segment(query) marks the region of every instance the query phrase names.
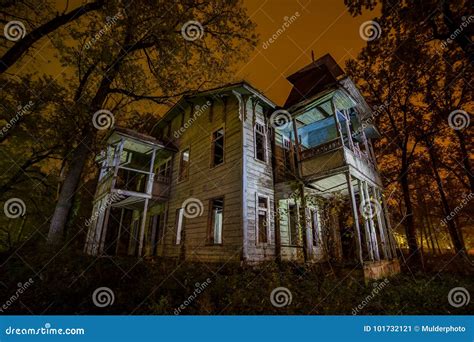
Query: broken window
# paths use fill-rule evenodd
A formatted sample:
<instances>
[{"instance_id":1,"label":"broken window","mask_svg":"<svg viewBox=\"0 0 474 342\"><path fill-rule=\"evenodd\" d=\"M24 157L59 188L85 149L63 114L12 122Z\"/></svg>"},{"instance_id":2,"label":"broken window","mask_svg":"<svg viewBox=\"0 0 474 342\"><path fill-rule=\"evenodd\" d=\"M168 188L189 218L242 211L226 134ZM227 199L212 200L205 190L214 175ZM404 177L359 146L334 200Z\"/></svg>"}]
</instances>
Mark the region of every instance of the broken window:
<instances>
[{"instance_id":1,"label":"broken window","mask_svg":"<svg viewBox=\"0 0 474 342\"><path fill-rule=\"evenodd\" d=\"M258 243L267 243L268 241L268 198L264 197L258 196L257 205L257 213L258 231L258 235L257 233L258 239Z\"/></svg>"},{"instance_id":2,"label":"broken window","mask_svg":"<svg viewBox=\"0 0 474 342\"><path fill-rule=\"evenodd\" d=\"M210 232L209 237L210 243L217 244L222 244L222 239L223 217L223 212L224 198L220 198L212 199L210 202Z\"/></svg>"},{"instance_id":3,"label":"broken window","mask_svg":"<svg viewBox=\"0 0 474 342\"><path fill-rule=\"evenodd\" d=\"M158 166L157 175L157 180L160 181L166 181L171 175L171 158L169 158L163 163Z\"/></svg>"},{"instance_id":4,"label":"broken window","mask_svg":"<svg viewBox=\"0 0 474 342\"><path fill-rule=\"evenodd\" d=\"M189 170L189 148L184 150L183 150L180 155L179 175L178 181L186 180L188 178Z\"/></svg>"},{"instance_id":5,"label":"broken window","mask_svg":"<svg viewBox=\"0 0 474 342\"><path fill-rule=\"evenodd\" d=\"M320 235L319 216L317 209L312 209L310 210L310 214L312 233L312 238L313 246L317 246L320 238L319 233Z\"/></svg>"},{"instance_id":6,"label":"broken window","mask_svg":"<svg viewBox=\"0 0 474 342\"><path fill-rule=\"evenodd\" d=\"M161 215L154 215L149 218L149 230L150 237L151 255L156 255L157 251L157 247L161 238Z\"/></svg>"},{"instance_id":7,"label":"broken window","mask_svg":"<svg viewBox=\"0 0 474 342\"><path fill-rule=\"evenodd\" d=\"M224 161L224 128L220 128L220 129L214 132L212 136L212 140L211 153L212 160L211 167L213 167L222 164Z\"/></svg>"},{"instance_id":8,"label":"broken window","mask_svg":"<svg viewBox=\"0 0 474 342\"><path fill-rule=\"evenodd\" d=\"M298 229L299 225L298 224L298 210L296 205L294 204L289 204L289 239L290 245L298 245L298 234L299 236Z\"/></svg>"},{"instance_id":9,"label":"broken window","mask_svg":"<svg viewBox=\"0 0 474 342\"><path fill-rule=\"evenodd\" d=\"M260 123L256 123L255 126L255 158L261 161L266 162L266 140L265 127L264 125Z\"/></svg>"}]
</instances>

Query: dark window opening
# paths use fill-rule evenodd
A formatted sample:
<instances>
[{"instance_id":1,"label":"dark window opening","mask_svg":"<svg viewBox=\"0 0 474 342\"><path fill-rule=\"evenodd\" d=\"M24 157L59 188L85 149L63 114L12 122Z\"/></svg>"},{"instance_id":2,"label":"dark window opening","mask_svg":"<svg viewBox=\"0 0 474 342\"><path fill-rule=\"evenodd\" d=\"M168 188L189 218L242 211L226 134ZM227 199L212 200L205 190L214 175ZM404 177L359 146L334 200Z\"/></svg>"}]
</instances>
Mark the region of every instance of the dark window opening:
<instances>
[{"instance_id":1,"label":"dark window opening","mask_svg":"<svg viewBox=\"0 0 474 342\"><path fill-rule=\"evenodd\" d=\"M222 238L223 218L223 214L224 198L217 198L210 201L210 229L209 239L210 243L215 244L222 244Z\"/></svg>"},{"instance_id":2,"label":"dark window opening","mask_svg":"<svg viewBox=\"0 0 474 342\"><path fill-rule=\"evenodd\" d=\"M212 166L216 166L222 164L224 161L224 129L222 128L213 133L212 140Z\"/></svg>"},{"instance_id":3,"label":"dark window opening","mask_svg":"<svg viewBox=\"0 0 474 342\"><path fill-rule=\"evenodd\" d=\"M299 236L298 229L299 225L298 224L298 213L297 206L293 204L290 204L289 207L289 235L290 245L297 245L298 243L298 234Z\"/></svg>"},{"instance_id":4,"label":"dark window opening","mask_svg":"<svg viewBox=\"0 0 474 342\"><path fill-rule=\"evenodd\" d=\"M187 150L182 151L180 155L179 176L179 181L185 180L188 178L189 170L189 149L185 149Z\"/></svg>"},{"instance_id":5,"label":"dark window opening","mask_svg":"<svg viewBox=\"0 0 474 342\"><path fill-rule=\"evenodd\" d=\"M268 241L268 202L267 198L262 197L258 197L258 209L257 207L258 213L258 243L267 243Z\"/></svg>"},{"instance_id":6,"label":"dark window opening","mask_svg":"<svg viewBox=\"0 0 474 342\"><path fill-rule=\"evenodd\" d=\"M266 162L266 138L265 129L264 125L257 123L255 125L255 149L256 159L260 160L261 161Z\"/></svg>"}]
</instances>

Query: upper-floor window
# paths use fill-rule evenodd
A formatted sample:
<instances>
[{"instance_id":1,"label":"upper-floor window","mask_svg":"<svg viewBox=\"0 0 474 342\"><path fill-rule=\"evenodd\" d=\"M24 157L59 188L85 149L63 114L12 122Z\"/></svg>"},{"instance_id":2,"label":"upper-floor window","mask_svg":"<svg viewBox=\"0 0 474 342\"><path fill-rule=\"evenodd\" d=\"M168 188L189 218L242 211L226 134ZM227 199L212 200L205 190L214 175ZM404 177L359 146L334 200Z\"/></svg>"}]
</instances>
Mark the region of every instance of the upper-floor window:
<instances>
[{"instance_id":1,"label":"upper-floor window","mask_svg":"<svg viewBox=\"0 0 474 342\"><path fill-rule=\"evenodd\" d=\"M266 138L265 127L264 125L260 123L256 123L255 126L255 158L261 161L266 162Z\"/></svg>"},{"instance_id":2,"label":"upper-floor window","mask_svg":"<svg viewBox=\"0 0 474 342\"><path fill-rule=\"evenodd\" d=\"M268 214L269 212L268 197L257 196L257 226L258 230L257 235L258 239L258 243L268 243L268 230L269 224L268 220L269 216Z\"/></svg>"},{"instance_id":3,"label":"upper-floor window","mask_svg":"<svg viewBox=\"0 0 474 342\"><path fill-rule=\"evenodd\" d=\"M159 165L157 169L156 175L156 179L159 180L164 180L168 179L171 175L171 157L164 162Z\"/></svg>"},{"instance_id":4,"label":"upper-floor window","mask_svg":"<svg viewBox=\"0 0 474 342\"><path fill-rule=\"evenodd\" d=\"M180 152L179 176L178 179L180 181L188 179L189 171L189 164L190 152L189 148L188 148Z\"/></svg>"},{"instance_id":5,"label":"upper-floor window","mask_svg":"<svg viewBox=\"0 0 474 342\"><path fill-rule=\"evenodd\" d=\"M210 200L210 223L209 242L213 244L222 244L222 237L223 219L223 215L224 199L225 198L221 197Z\"/></svg>"},{"instance_id":6,"label":"upper-floor window","mask_svg":"<svg viewBox=\"0 0 474 342\"><path fill-rule=\"evenodd\" d=\"M213 167L222 164L224 161L224 128L220 128L212 134L211 156L212 160L211 161L211 167Z\"/></svg>"}]
</instances>

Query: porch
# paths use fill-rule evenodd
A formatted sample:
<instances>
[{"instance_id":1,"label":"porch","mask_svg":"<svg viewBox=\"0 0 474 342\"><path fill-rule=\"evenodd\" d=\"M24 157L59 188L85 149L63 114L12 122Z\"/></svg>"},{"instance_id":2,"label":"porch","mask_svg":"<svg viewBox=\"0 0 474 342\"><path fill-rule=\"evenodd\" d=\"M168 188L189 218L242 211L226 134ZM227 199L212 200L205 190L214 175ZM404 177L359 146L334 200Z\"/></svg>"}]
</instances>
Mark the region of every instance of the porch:
<instances>
[{"instance_id":1,"label":"porch","mask_svg":"<svg viewBox=\"0 0 474 342\"><path fill-rule=\"evenodd\" d=\"M108 136L106 148L96 160L101 166L92 215L90 221L84 249L85 253L93 255L99 255L103 254L112 255L122 254L129 255L143 255L146 243L145 239L147 221L151 230L157 230L157 221L150 225L149 214L150 207L161 207L168 198L171 173L171 161L173 150L165 147L158 141L152 137L137 133L126 129L117 128ZM147 235L153 235L152 231Z\"/></svg>"}]
</instances>

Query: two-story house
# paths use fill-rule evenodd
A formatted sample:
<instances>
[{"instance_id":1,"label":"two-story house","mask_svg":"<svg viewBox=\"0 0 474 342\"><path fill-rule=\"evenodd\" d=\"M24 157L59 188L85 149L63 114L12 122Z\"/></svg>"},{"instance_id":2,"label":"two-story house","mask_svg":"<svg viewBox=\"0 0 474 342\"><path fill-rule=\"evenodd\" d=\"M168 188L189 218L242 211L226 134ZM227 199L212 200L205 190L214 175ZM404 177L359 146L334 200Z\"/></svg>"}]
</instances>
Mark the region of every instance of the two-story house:
<instances>
[{"instance_id":1,"label":"two-story house","mask_svg":"<svg viewBox=\"0 0 474 342\"><path fill-rule=\"evenodd\" d=\"M85 252L92 255L116 255L157 256L204 262L241 262L252 264L274 260L298 262L317 262L331 260L363 267L367 278L375 278L398 272L399 266L382 184L377 168L371 141L379 137L378 131L371 123L371 110L351 80L328 54L288 77L293 87L283 108L279 108L263 94L246 82L235 83L181 98L159 121L150 136L117 126L109 135L105 149L97 159L101 166L93 210L85 245Z\"/></svg>"}]
</instances>

